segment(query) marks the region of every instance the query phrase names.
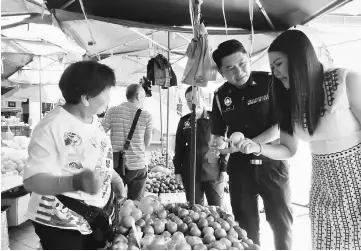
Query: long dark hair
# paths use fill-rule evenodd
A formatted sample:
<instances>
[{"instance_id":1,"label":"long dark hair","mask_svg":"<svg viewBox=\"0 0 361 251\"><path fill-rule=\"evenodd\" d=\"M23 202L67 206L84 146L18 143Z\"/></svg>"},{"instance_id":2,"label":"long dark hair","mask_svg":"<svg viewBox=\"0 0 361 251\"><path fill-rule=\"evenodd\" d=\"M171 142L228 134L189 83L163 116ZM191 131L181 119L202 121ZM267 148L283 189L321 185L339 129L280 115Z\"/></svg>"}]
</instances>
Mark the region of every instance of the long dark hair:
<instances>
[{"instance_id":1,"label":"long dark hair","mask_svg":"<svg viewBox=\"0 0 361 251\"><path fill-rule=\"evenodd\" d=\"M323 76L324 72L323 67L318 58L312 43L304 33L298 30L288 30L279 35L272 43L269 48L268 52L280 52L284 54L288 57L288 70L290 89L286 91L281 82L273 76L271 99L274 114L278 120L281 130L285 131L292 135L296 125L300 125L307 129L310 135L313 135L317 127L324 108Z\"/></svg>"}]
</instances>

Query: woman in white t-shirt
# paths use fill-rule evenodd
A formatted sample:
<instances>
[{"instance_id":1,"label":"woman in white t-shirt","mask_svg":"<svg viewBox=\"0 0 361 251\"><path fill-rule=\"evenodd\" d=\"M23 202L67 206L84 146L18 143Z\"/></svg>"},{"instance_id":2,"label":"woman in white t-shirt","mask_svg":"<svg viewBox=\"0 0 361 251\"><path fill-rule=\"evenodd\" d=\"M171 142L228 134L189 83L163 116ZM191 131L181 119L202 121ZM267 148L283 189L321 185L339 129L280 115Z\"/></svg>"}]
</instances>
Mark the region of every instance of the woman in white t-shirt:
<instances>
[{"instance_id":1,"label":"woman in white t-shirt","mask_svg":"<svg viewBox=\"0 0 361 251\"><path fill-rule=\"evenodd\" d=\"M116 208L118 204L117 200L126 196L122 179L113 169L112 150L110 140L105 133L96 115L104 111L108 105L110 88L115 85L115 76L113 70L105 65L90 61L82 61L70 65L64 72L60 80L59 85L66 103L53 109L48 115L44 117L34 129L28 150L29 154L28 165L24 172L24 185L26 189L32 192L28 210L28 216L33 222L36 233L39 237L43 249L95 249L104 247L106 239L111 237L113 233L113 227L117 220Z\"/></svg>"}]
</instances>

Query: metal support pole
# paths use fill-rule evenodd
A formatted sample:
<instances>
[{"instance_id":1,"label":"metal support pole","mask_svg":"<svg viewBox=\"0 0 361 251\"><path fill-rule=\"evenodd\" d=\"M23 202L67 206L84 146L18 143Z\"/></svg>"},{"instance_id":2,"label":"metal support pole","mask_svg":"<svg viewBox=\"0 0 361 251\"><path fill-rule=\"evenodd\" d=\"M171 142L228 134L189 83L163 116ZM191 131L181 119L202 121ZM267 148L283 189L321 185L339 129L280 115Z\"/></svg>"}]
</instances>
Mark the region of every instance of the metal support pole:
<instances>
[{"instance_id":1,"label":"metal support pole","mask_svg":"<svg viewBox=\"0 0 361 251\"><path fill-rule=\"evenodd\" d=\"M197 94L197 87L193 85L192 92L192 103L191 124L191 144L190 165L191 169L190 176L190 192L191 190L190 197L190 206L193 207L195 203L195 187L196 167L196 135L197 127L196 114Z\"/></svg>"},{"instance_id":2,"label":"metal support pole","mask_svg":"<svg viewBox=\"0 0 361 251\"><path fill-rule=\"evenodd\" d=\"M196 106L198 103L198 88L195 84L195 79L192 90L192 102L191 125L191 142L190 165L191 170L190 175L190 206L193 207L195 203L195 191L196 169L196 137L197 127L196 110ZM193 24L194 28L194 37L198 39L199 33L200 20L201 6L203 0L196 0L192 1L194 12Z\"/></svg>"},{"instance_id":3,"label":"metal support pole","mask_svg":"<svg viewBox=\"0 0 361 251\"><path fill-rule=\"evenodd\" d=\"M161 149L162 155L164 154L163 133L163 121L162 116L163 118L162 107L162 90L160 86L158 86L159 88L159 95L160 111L160 125L161 133L160 131L161 135L160 137L161 143Z\"/></svg>"},{"instance_id":4,"label":"metal support pole","mask_svg":"<svg viewBox=\"0 0 361 251\"><path fill-rule=\"evenodd\" d=\"M41 79L41 56L39 56L39 71L38 69L39 75L39 94L40 110L40 119L42 119L42 91L41 86L42 88L41 84L42 80Z\"/></svg>"},{"instance_id":5,"label":"metal support pole","mask_svg":"<svg viewBox=\"0 0 361 251\"><path fill-rule=\"evenodd\" d=\"M167 130L166 147L166 168L170 167L169 166L169 129L170 111L170 87L168 87L167 90ZM168 50L167 54L168 58L168 62L170 62L170 44L171 34L168 30Z\"/></svg>"}]
</instances>

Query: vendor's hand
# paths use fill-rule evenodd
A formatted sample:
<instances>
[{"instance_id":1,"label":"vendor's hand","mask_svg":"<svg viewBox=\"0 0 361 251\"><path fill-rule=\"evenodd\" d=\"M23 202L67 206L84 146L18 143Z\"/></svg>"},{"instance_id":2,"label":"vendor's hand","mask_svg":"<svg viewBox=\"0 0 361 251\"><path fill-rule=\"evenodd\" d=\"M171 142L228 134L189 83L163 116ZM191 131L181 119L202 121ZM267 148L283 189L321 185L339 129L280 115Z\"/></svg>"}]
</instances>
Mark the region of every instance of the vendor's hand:
<instances>
[{"instance_id":1,"label":"vendor's hand","mask_svg":"<svg viewBox=\"0 0 361 251\"><path fill-rule=\"evenodd\" d=\"M183 185L182 178L180 174L175 174L175 180L176 184L181 185Z\"/></svg>"},{"instance_id":2,"label":"vendor's hand","mask_svg":"<svg viewBox=\"0 0 361 251\"><path fill-rule=\"evenodd\" d=\"M208 163L215 163L213 162L218 161L219 157L219 153L218 149L217 149L214 147L210 147L210 148L206 154L205 157L206 160L207 158Z\"/></svg>"},{"instance_id":3,"label":"vendor's hand","mask_svg":"<svg viewBox=\"0 0 361 251\"><path fill-rule=\"evenodd\" d=\"M89 194L96 194L100 192L103 181L100 175L99 175L95 172L88 169L85 169L85 170L73 176L73 187L75 191L82 191Z\"/></svg>"},{"instance_id":4,"label":"vendor's hand","mask_svg":"<svg viewBox=\"0 0 361 251\"><path fill-rule=\"evenodd\" d=\"M125 197L116 197L117 201L119 204L119 205L123 205L123 203L128 199Z\"/></svg>"},{"instance_id":5,"label":"vendor's hand","mask_svg":"<svg viewBox=\"0 0 361 251\"><path fill-rule=\"evenodd\" d=\"M226 183L229 179L229 177L227 173L228 172L221 172L220 175L220 180L222 183Z\"/></svg>"},{"instance_id":6,"label":"vendor's hand","mask_svg":"<svg viewBox=\"0 0 361 251\"><path fill-rule=\"evenodd\" d=\"M224 154L225 155L241 151L236 147L237 146L231 145L229 147L224 149L220 149L218 150L220 154Z\"/></svg>"},{"instance_id":7,"label":"vendor's hand","mask_svg":"<svg viewBox=\"0 0 361 251\"><path fill-rule=\"evenodd\" d=\"M122 199L127 197L127 195L125 187L123 181L119 175L116 176L116 177L112 179L112 184L113 190L117 199Z\"/></svg>"},{"instance_id":8,"label":"vendor's hand","mask_svg":"<svg viewBox=\"0 0 361 251\"><path fill-rule=\"evenodd\" d=\"M238 150L245 154L259 153L261 150L259 144L251 140L246 138L247 139L245 139L241 141L237 144L237 148L240 149Z\"/></svg>"}]
</instances>

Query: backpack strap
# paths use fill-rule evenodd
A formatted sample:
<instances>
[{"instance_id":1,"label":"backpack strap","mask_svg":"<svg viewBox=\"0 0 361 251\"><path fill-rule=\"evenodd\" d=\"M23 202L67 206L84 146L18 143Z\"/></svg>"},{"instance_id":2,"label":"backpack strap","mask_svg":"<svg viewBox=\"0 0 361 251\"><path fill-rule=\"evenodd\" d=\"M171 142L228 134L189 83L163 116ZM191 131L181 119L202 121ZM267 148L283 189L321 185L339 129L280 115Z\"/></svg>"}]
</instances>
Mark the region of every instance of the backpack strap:
<instances>
[{"instance_id":1,"label":"backpack strap","mask_svg":"<svg viewBox=\"0 0 361 251\"><path fill-rule=\"evenodd\" d=\"M140 109L138 109L136 113L130 130L128 134L127 139L124 145L123 150L128 150L130 145L130 142L133 136L135 129L137 123L142 110Z\"/></svg>"}]
</instances>

